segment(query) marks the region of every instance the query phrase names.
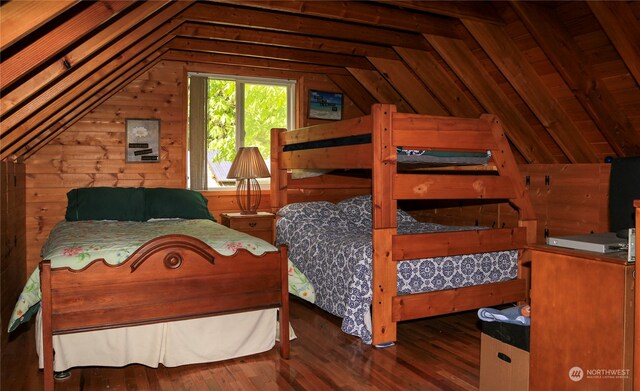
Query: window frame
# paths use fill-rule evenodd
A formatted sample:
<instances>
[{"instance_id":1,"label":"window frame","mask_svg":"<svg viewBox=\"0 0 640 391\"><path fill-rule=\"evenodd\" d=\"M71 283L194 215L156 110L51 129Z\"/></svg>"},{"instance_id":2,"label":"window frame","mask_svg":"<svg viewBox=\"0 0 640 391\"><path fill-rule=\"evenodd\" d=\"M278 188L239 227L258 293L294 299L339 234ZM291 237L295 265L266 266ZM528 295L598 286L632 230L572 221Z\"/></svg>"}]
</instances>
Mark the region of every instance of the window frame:
<instances>
[{"instance_id":1,"label":"window frame","mask_svg":"<svg viewBox=\"0 0 640 391\"><path fill-rule=\"evenodd\" d=\"M187 77L190 82L192 76L206 78L207 82L211 79L232 81L236 83L236 124L235 129L236 143L236 147L244 146L244 138L245 134L244 121L245 119L244 106L245 84L269 85L282 86L287 87L287 129L291 129L295 127L296 103L296 91L297 81L294 79L283 79L267 77L262 77L242 76L216 73L196 72L187 72ZM213 188L209 188L207 184L205 189L192 189L202 191L230 191L235 190L235 186L222 186ZM191 164L190 156L187 156L186 185L191 188L190 168ZM259 181L263 190L268 191L269 189L270 178L266 178ZM189 118L187 130L188 134L188 139L190 139L192 118ZM203 120L205 123L204 132L207 132L207 111L205 107L205 112ZM187 103L187 112L189 113L191 108L189 103ZM208 95L203 99L208 103ZM205 88L205 95L209 89ZM191 89L187 87L189 94ZM206 134L204 138L206 144ZM186 102L190 102L189 98ZM204 183L208 183L208 179Z\"/></svg>"}]
</instances>

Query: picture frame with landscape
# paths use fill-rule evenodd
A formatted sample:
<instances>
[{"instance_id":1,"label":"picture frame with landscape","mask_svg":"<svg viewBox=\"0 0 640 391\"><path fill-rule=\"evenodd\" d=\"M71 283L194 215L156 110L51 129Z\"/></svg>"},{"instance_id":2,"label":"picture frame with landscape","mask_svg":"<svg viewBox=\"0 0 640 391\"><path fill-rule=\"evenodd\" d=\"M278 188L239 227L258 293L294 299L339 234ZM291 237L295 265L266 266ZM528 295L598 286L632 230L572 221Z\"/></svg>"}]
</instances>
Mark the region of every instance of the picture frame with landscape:
<instances>
[{"instance_id":1,"label":"picture frame with landscape","mask_svg":"<svg viewBox=\"0 0 640 391\"><path fill-rule=\"evenodd\" d=\"M308 117L311 119L336 120L342 120L343 102L343 93L328 92L313 90L309 90L309 110Z\"/></svg>"}]
</instances>

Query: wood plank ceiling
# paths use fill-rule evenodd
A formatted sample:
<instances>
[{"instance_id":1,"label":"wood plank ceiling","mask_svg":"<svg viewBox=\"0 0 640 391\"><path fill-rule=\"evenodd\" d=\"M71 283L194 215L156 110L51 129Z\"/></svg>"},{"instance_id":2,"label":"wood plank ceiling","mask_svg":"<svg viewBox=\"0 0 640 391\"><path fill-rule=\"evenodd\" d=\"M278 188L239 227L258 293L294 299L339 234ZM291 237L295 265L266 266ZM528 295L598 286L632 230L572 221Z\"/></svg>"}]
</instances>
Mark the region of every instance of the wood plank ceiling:
<instances>
[{"instance_id":1,"label":"wood plank ceiling","mask_svg":"<svg viewBox=\"0 0 640 391\"><path fill-rule=\"evenodd\" d=\"M497 114L503 120L509 140L523 163L601 163L606 156L640 156L640 2L615 1L531 2L440 2L403 0L373 1L296 1L230 0L203 2L179 1L151 1L147 2L102 0L94 2L68 1L4 1L0 8L0 159L25 159L160 60L231 65L238 67L275 69L325 75L366 114L374 101L397 104L399 111L474 117L486 112Z\"/></svg>"}]
</instances>

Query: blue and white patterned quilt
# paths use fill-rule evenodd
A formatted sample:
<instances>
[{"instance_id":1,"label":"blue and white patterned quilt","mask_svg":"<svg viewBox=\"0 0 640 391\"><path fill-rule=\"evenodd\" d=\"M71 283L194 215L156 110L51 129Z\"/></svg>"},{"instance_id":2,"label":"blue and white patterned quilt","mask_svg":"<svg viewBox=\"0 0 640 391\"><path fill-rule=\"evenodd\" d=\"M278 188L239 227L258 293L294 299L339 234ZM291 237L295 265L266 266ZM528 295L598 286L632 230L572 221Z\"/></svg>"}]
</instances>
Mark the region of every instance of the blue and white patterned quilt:
<instances>
[{"instance_id":1,"label":"blue and white patterned quilt","mask_svg":"<svg viewBox=\"0 0 640 391\"><path fill-rule=\"evenodd\" d=\"M315 305L343 319L342 331L359 337L366 343L371 343L372 339L370 320L372 265L371 202L370 196L360 196L334 204L327 202L314 202L290 204L282 208L278 213L276 243L288 245L290 259L312 284L316 292ZM479 254L431 258L398 262L398 281L397 288L399 294L425 292L511 280L517 277L517 251L505 251ZM398 210L398 234L481 229L478 227L454 227L418 222L405 212Z\"/></svg>"}]
</instances>

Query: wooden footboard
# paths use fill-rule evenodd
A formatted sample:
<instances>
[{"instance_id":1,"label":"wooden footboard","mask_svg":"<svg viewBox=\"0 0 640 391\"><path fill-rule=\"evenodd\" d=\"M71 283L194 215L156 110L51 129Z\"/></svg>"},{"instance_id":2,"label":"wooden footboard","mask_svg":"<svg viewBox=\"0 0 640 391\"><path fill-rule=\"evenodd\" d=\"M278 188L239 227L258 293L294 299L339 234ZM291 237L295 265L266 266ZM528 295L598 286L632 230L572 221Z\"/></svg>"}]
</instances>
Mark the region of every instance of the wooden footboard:
<instances>
[{"instance_id":1,"label":"wooden footboard","mask_svg":"<svg viewBox=\"0 0 640 391\"><path fill-rule=\"evenodd\" d=\"M109 265L99 258L81 270L66 268L51 268L50 262L46 260L40 263L43 321L43 343L45 390L53 390L53 335L179 320L271 308L279 308L280 325L280 354L287 359L289 355L289 314L287 275L287 249L283 245L279 251L256 256L243 249L230 256L221 255L199 239L183 235L167 235L150 240L119 265Z\"/></svg>"}]
</instances>

